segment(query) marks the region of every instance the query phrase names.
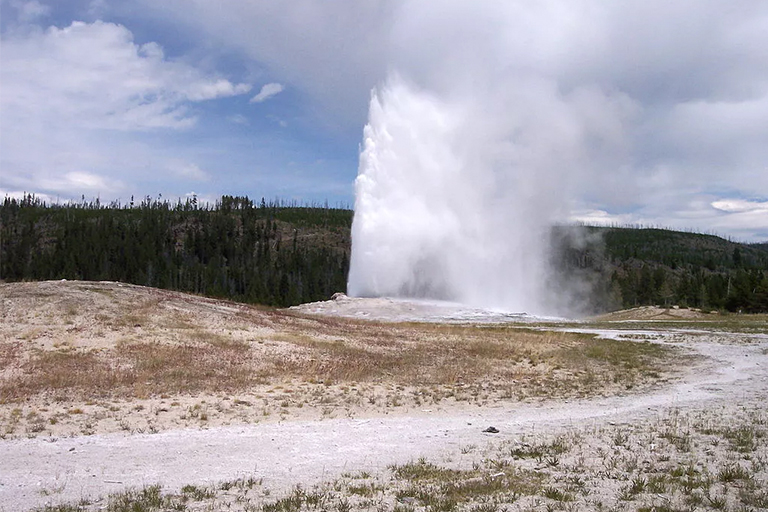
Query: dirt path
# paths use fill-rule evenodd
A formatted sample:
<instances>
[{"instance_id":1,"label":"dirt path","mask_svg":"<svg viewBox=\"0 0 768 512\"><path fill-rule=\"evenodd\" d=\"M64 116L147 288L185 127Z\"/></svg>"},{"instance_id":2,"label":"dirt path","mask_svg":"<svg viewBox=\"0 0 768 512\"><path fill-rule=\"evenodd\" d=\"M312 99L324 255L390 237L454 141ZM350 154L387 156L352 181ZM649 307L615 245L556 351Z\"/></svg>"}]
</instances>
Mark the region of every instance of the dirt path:
<instances>
[{"instance_id":1,"label":"dirt path","mask_svg":"<svg viewBox=\"0 0 768 512\"><path fill-rule=\"evenodd\" d=\"M510 439L531 433L635 421L656 417L672 408L691 408L710 403L735 407L748 402L765 403L768 386L768 336L717 334L690 336L678 333L664 333L662 342L677 342L710 359L711 365L692 373L680 383L650 394L565 402L551 402L538 406L510 405L445 412L438 415L400 416L361 420L345 419L308 422L300 421L204 430L179 430L153 434L130 435L116 434L57 439L27 439L0 442L0 512L11 512L103 495L130 487L160 483L170 490L188 484L202 484L253 476L274 492L333 478L346 471L375 470L396 462L401 463L423 456L434 460L461 457L462 447L472 444L480 446L493 440ZM481 431L491 424L500 430L499 435L486 434ZM606 336L623 337L625 332L602 331Z\"/></svg>"}]
</instances>

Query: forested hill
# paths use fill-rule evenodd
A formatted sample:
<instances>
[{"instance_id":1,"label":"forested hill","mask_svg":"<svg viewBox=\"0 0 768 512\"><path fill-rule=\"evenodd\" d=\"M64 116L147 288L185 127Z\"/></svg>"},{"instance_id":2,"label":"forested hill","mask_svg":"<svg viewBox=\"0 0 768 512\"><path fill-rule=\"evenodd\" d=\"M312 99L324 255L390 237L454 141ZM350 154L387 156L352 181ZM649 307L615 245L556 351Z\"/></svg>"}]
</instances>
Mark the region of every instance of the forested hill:
<instances>
[{"instance_id":1,"label":"forested hill","mask_svg":"<svg viewBox=\"0 0 768 512\"><path fill-rule=\"evenodd\" d=\"M60 279L113 280L233 299L239 301L282 306L323 299L345 288L349 264L351 210L323 207L296 207L262 200L257 204L246 197L225 196L213 206L199 206L195 200L175 204L146 199L138 204L105 206L91 203L46 206L34 197L29 196L20 201L6 198L0 209L0 278L7 281Z\"/></svg>"},{"instance_id":2,"label":"forested hill","mask_svg":"<svg viewBox=\"0 0 768 512\"><path fill-rule=\"evenodd\" d=\"M332 293L345 290L349 263L352 210L289 205L276 201L255 203L246 197L223 196L215 205L200 206L193 199L180 204L147 199L130 205L87 203L48 206L31 195L21 200L6 198L0 207L0 281L63 279L112 280L228 298L239 301L284 306L329 298ZM768 244L739 244L715 236L655 229L576 227L554 227L552 264L558 276L549 284L557 289L566 286L581 292L585 311L601 311L652 304L749 311L768 311Z\"/></svg>"},{"instance_id":3,"label":"forested hill","mask_svg":"<svg viewBox=\"0 0 768 512\"><path fill-rule=\"evenodd\" d=\"M611 228L560 226L553 231L554 245L553 265L560 271L564 280L578 280L587 284L593 309L598 311L646 305L677 305L714 310L754 312L768 312L768 244L745 244L730 241L716 236L659 229Z\"/></svg>"}]
</instances>

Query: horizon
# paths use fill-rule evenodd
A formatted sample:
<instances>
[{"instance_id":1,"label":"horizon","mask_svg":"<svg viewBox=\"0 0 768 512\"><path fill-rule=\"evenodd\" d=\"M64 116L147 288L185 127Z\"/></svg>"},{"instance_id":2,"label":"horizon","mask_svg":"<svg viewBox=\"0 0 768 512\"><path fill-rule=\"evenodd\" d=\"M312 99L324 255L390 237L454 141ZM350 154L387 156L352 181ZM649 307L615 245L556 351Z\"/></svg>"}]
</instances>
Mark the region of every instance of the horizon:
<instances>
[{"instance_id":1,"label":"horizon","mask_svg":"<svg viewBox=\"0 0 768 512\"><path fill-rule=\"evenodd\" d=\"M681 2L664 6L610 5L590 0L529 5L522 2L445 5L438 16L428 1L319 6L306 0L289 6L236 0L223 5L141 1L81 0L60 3L44 0L0 0L0 36L3 48L0 70L0 196L20 197L26 190L50 201L90 197L123 202L145 190L168 199L211 201L224 194L275 197L311 203L352 204L372 91L381 90L394 73L411 89L443 105L471 106L466 125L488 126L503 134L489 150L503 152L506 144L518 149L496 161L498 172L537 173L536 165L520 167L520 156L565 154L555 167L564 196L557 206L559 219L591 223L661 225L678 230L690 229L755 242L768 239L768 70L763 64L768 3L743 0L735 10L730 2Z\"/></svg>"},{"instance_id":2,"label":"horizon","mask_svg":"<svg viewBox=\"0 0 768 512\"><path fill-rule=\"evenodd\" d=\"M677 227L658 225L647 225L639 223L629 224L611 223L613 224L585 223L579 219L566 222L554 222L549 225L554 228L558 226L615 229L647 230L657 230L696 235L711 236L733 243L750 246L768 244L768 239L755 241L739 240L729 235L690 227ZM293 208L326 209L347 211L354 214L354 208L347 204L340 204L332 205L326 201L319 203L300 203L296 200L285 200L279 197L268 199L264 196L253 198L247 196L228 196L236 198L246 198L252 200L254 208L259 208L259 203L263 198L268 208ZM72 199L63 202L59 200L52 202L40 200L40 207L74 207L81 205L88 208L104 210L111 209L125 210L142 208L141 201L134 201L133 207L129 202L124 203L119 199L109 203L102 203L97 196L88 200L81 197L80 201ZM193 198L186 198L183 202L180 197L173 200L166 198L152 198L144 196L140 199L149 199L153 202L171 205L187 204ZM211 202L198 202L196 208L211 211L219 207L221 198ZM34 200L39 199L35 194L25 192L23 197L13 197L7 194L3 201L12 200L21 202L25 196Z\"/></svg>"}]
</instances>

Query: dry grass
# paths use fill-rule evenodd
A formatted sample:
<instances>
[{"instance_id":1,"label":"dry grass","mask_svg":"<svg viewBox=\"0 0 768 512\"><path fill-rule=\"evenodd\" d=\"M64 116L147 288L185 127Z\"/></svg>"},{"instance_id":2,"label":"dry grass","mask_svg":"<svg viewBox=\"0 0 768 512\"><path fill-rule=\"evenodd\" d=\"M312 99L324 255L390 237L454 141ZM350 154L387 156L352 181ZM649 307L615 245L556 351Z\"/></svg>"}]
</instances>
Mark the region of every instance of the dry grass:
<instances>
[{"instance_id":1,"label":"dry grass","mask_svg":"<svg viewBox=\"0 0 768 512\"><path fill-rule=\"evenodd\" d=\"M662 362L669 357L669 350L654 344L602 340L579 334L528 331L506 328L377 325L371 326L347 320L330 322L301 319L298 326L283 322L284 331L274 333L266 344L247 342L200 328L189 330L184 343L147 342L119 340L113 347L101 349L34 350L24 361L17 343L3 343L0 355L5 365L17 364L21 370L18 375L0 380L0 401L19 401L38 394L62 391L84 397L143 397L167 393L230 392L241 391L258 384L302 380L310 382L349 384L364 382L387 383L404 386L489 386L500 392L514 388L516 395L531 396L593 393L608 383L633 386L647 374L660 375Z\"/></svg>"},{"instance_id":2,"label":"dry grass","mask_svg":"<svg viewBox=\"0 0 768 512\"><path fill-rule=\"evenodd\" d=\"M0 345L0 368L6 369L10 367L19 360L20 348L20 343L12 341L3 341Z\"/></svg>"},{"instance_id":3,"label":"dry grass","mask_svg":"<svg viewBox=\"0 0 768 512\"><path fill-rule=\"evenodd\" d=\"M28 361L21 364L21 374L17 378L5 379L0 383L0 401L19 401L38 394L63 392L83 398L126 397L144 398L152 395L184 393L231 391L243 389L260 381L259 373L253 371L252 353L246 345L231 344L218 346L164 345L157 343L142 343L124 344L120 343L114 350L106 352L89 352L65 351L39 352Z\"/></svg>"},{"instance_id":4,"label":"dry grass","mask_svg":"<svg viewBox=\"0 0 768 512\"><path fill-rule=\"evenodd\" d=\"M0 363L8 370L0 374L0 403L15 404L41 398L45 404L64 396L67 402L101 399L143 400L165 396L253 394L252 403L265 402L261 410L254 405L250 413L285 415L305 407L321 409L324 417L367 409L378 413L392 407L419 407L426 403L460 402L481 404L496 400L521 400L536 397L570 397L615 393L657 382L670 366L673 350L656 344L596 339L590 335L501 327L377 323L338 318L320 318L114 283L55 283L0 284L5 305L0 326Z\"/></svg>"}]
</instances>

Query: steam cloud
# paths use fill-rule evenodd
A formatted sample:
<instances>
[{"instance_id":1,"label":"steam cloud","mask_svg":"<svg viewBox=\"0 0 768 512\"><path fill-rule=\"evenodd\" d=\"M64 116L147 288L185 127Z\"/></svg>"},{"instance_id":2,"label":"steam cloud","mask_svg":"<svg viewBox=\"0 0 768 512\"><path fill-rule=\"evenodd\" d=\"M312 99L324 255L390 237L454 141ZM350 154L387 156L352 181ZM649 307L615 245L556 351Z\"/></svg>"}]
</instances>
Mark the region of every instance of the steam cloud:
<instances>
[{"instance_id":1,"label":"steam cloud","mask_svg":"<svg viewBox=\"0 0 768 512\"><path fill-rule=\"evenodd\" d=\"M391 73L385 83L373 91L360 159L352 237L352 253L348 292L354 296L391 296L450 300L476 306L540 314L563 313L568 301L561 290L547 290L549 226L564 219L569 210L572 195L594 170L613 164L622 152L623 121L632 114L632 102L614 90L606 91L593 84L565 84L530 66L530 58L515 61L514 50L495 43L507 33L502 30L490 40L469 38L469 47L424 66L406 66ZM472 50L488 52L479 64Z\"/></svg>"}]
</instances>

